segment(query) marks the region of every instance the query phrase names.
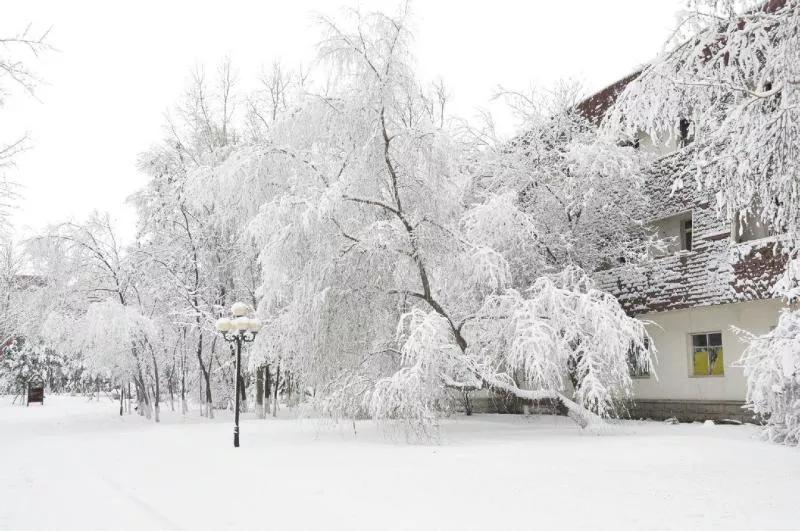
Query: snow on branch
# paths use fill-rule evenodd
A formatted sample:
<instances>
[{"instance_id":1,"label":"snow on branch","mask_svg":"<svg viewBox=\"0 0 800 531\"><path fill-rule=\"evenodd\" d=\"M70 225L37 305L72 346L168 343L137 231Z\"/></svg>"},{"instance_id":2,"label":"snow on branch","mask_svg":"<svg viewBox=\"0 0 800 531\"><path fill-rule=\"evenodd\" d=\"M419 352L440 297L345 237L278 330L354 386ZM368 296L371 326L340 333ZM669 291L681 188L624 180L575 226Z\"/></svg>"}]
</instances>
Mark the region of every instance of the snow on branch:
<instances>
[{"instance_id":1,"label":"snow on branch","mask_svg":"<svg viewBox=\"0 0 800 531\"><path fill-rule=\"evenodd\" d=\"M764 436L770 440L791 445L800 445L800 312L787 310L782 313L776 327L767 334L756 336L740 330L738 332L748 343L742 357L737 364L743 368L747 383L747 405L755 414L765 422Z\"/></svg>"},{"instance_id":2,"label":"snow on branch","mask_svg":"<svg viewBox=\"0 0 800 531\"><path fill-rule=\"evenodd\" d=\"M566 393L573 387L576 403L603 417L619 415L621 401L631 398L631 371L636 368L649 369L654 351L644 323L627 315L613 296L594 288L590 280L579 270L569 269L554 277L542 277L524 294L513 290L488 298L472 323L478 365L485 371L493 371L492 378L520 379L521 387Z\"/></svg>"}]
</instances>

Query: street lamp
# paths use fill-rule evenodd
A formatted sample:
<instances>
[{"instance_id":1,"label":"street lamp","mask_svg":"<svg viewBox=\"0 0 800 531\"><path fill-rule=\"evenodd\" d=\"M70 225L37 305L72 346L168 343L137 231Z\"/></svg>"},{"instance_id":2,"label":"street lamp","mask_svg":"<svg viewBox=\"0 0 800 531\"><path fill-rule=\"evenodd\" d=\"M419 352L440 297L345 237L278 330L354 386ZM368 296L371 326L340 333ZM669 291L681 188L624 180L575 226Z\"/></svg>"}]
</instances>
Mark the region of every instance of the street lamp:
<instances>
[{"instance_id":1,"label":"street lamp","mask_svg":"<svg viewBox=\"0 0 800 531\"><path fill-rule=\"evenodd\" d=\"M262 327L262 323L256 319L247 317L251 309L245 304L237 301L231 308L232 319L223 317L217 320L215 326L225 340L236 344L236 352L235 401L234 447L239 447L239 439L240 379L242 343L253 342L256 335Z\"/></svg>"}]
</instances>

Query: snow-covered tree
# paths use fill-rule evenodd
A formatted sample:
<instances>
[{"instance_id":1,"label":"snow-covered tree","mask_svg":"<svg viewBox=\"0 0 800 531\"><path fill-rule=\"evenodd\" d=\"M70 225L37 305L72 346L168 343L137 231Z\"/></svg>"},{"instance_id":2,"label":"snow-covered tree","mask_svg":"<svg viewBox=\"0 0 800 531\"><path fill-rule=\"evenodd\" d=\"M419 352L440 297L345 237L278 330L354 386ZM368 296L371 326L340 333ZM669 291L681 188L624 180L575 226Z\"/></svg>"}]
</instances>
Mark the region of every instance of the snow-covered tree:
<instances>
[{"instance_id":1,"label":"snow-covered tree","mask_svg":"<svg viewBox=\"0 0 800 531\"><path fill-rule=\"evenodd\" d=\"M261 247L261 314L269 319L255 347L269 345L302 374L328 414L347 416L367 415L380 419L406 419L425 430L448 409L448 392L482 388L505 392L525 400L559 400L582 426L598 417L614 415L631 388L628 359L647 366L651 353L643 323L627 317L613 296L597 291L580 267L578 244L594 230L575 219L603 221L599 201L581 191L638 194L625 153L573 128L580 141L563 141L564 152L549 155L545 141L533 135L527 141L553 162L531 179L523 174L532 166L521 152L513 155L519 164L513 175L473 174L475 168L498 170L502 163L481 162L482 152L458 124L442 115L441 92L424 85L413 74L406 15L353 14L353 27L348 30L329 19L321 20L327 34L319 50L329 76L323 92L311 92L274 122L266 139L237 147L223 164L203 173L210 187L229 191L222 199L236 198L239 214L256 213L249 228ZM568 174L575 176L555 194L530 196L548 204L543 212L520 197L538 182L545 186ZM532 264L533 278L514 281L526 273L523 257L548 254L536 235L560 240L557 260L540 259ZM560 208L559 228L547 231L548 214ZM621 170L628 184L609 186L614 173ZM584 262L587 268L599 267L600 249ZM556 207L559 200L571 201L571 208Z\"/></svg>"},{"instance_id":2,"label":"snow-covered tree","mask_svg":"<svg viewBox=\"0 0 800 531\"><path fill-rule=\"evenodd\" d=\"M741 331L748 345L739 364L743 367L747 382L747 400L755 414L765 422L764 434L769 440L794 445L800 444L800 313L785 310L781 315L777 326L767 334L758 337Z\"/></svg>"},{"instance_id":3,"label":"snow-covered tree","mask_svg":"<svg viewBox=\"0 0 800 531\"><path fill-rule=\"evenodd\" d=\"M649 246L655 244L645 223L648 203L643 169L648 160L647 155L598 134L596 125L578 111L580 85L563 83L552 90L539 93L503 92L519 118L523 133L508 141L484 133L479 138L488 148L478 169L473 192L480 202L467 216L465 229L470 237L501 252L512 265L512 271L517 284L527 286L543 273L551 273L572 265L592 272L622 263L635 264L647 259Z\"/></svg>"},{"instance_id":4,"label":"snow-covered tree","mask_svg":"<svg viewBox=\"0 0 800 531\"><path fill-rule=\"evenodd\" d=\"M0 366L0 378L4 378L9 390L17 390L27 382L27 378L36 375L52 389L59 389L72 383L73 372L70 367L72 360L42 340L42 319L49 311L52 306L46 275L25 273L27 256L24 246L9 244L0 244Z\"/></svg>"},{"instance_id":5,"label":"snow-covered tree","mask_svg":"<svg viewBox=\"0 0 800 531\"><path fill-rule=\"evenodd\" d=\"M165 138L140 157L139 167L149 178L148 184L132 198L139 214L138 241L130 250L145 270L145 282L170 301L171 313L166 318L173 323L176 333L181 339L177 355L181 382L185 382L188 368L187 355L193 359L200 374L204 413L213 417L214 389L221 386L223 394L232 395L233 387L228 346L222 343L213 326L214 321L235 301L242 300L251 305L256 306L257 252L245 230L246 221L235 202L226 201L230 191L210 184L206 177L242 142L242 129L252 138L258 136L285 99L286 84L281 83L269 100L272 110L263 110L264 100L253 97L245 108L236 88L236 77L231 62L226 60L220 66L215 77L209 79L200 68L193 72L188 89L168 118ZM279 72L270 79L283 79Z\"/></svg>"},{"instance_id":6,"label":"snow-covered tree","mask_svg":"<svg viewBox=\"0 0 800 531\"><path fill-rule=\"evenodd\" d=\"M143 329L142 321L133 317L151 315L155 299L141 288L138 269L120 243L108 215L94 213L85 223L65 223L52 228L47 234L30 242L30 252L33 267L44 273L49 303L39 315L41 325L37 336L60 351L83 358L83 367L99 386L100 381L121 386L125 380L135 383L142 413L157 412L158 394L152 391L159 385L157 360L147 348L154 342L141 340L145 333L130 331Z\"/></svg>"},{"instance_id":7,"label":"snow-covered tree","mask_svg":"<svg viewBox=\"0 0 800 531\"><path fill-rule=\"evenodd\" d=\"M22 280L21 276L22 259L18 248L10 243L0 243L0 346L8 344L25 331L29 313L27 305L19 298L25 287L21 285Z\"/></svg>"},{"instance_id":8,"label":"snow-covered tree","mask_svg":"<svg viewBox=\"0 0 800 531\"><path fill-rule=\"evenodd\" d=\"M0 37L0 108L16 89L32 94L41 81L31 67L31 63L35 61L40 54L51 48L47 40L48 30L35 35L30 25L24 31L12 36ZM9 210L16 196L14 183L8 180L5 171L14 164L14 157L27 147L27 135L11 139L0 137L0 238L7 238Z\"/></svg>"},{"instance_id":9,"label":"snow-covered tree","mask_svg":"<svg viewBox=\"0 0 800 531\"><path fill-rule=\"evenodd\" d=\"M20 293L28 291L27 280L19 277L21 266L21 256L10 236L9 215L17 198L16 185L7 177L7 170L14 165L16 156L27 147L27 135L10 138L0 135L0 350L22 334L26 323L25 314L28 307L19 300ZM25 30L18 34L6 37L0 37L0 109L6 104L9 97L20 90L29 94L33 93L40 81L31 66L39 54L51 48L46 41L48 31L35 35L29 25Z\"/></svg>"},{"instance_id":10,"label":"snow-covered tree","mask_svg":"<svg viewBox=\"0 0 800 531\"><path fill-rule=\"evenodd\" d=\"M136 383L140 409L150 418L151 410L157 423L160 418L160 380L159 367L163 365L163 350L158 327L154 320L141 313L137 307L110 298L99 302L91 303L79 320L69 323L69 330L61 330L62 345L69 345L74 351L81 352L91 373L104 375L109 379L119 382L132 380Z\"/></svg>"}]
</instances>

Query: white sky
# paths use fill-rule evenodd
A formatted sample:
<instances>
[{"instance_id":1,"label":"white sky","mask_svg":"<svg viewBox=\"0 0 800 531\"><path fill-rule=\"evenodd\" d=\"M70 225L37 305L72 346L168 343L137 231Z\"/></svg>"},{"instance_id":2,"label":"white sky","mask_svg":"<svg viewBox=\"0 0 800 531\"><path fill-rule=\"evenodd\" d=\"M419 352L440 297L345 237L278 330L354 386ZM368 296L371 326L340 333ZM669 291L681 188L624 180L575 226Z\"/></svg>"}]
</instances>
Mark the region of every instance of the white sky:
<instances>
[{"instance_id":1,"label":"white sky","mask_svg":"<svg viewBox=\"0 0 800 531\"><path fill-rule=\"evenodd\" d=\"M313 13L335 14L341 5L394 11L398 0L327 1L319 0L154 1L120 2L77 0L1 0L0 35L14 34L31 22L39 31L51 26L50 43L59 49L34 66L48 84L37 91L38 101L16 95L0 113L0 138L5 139L29 131L34 148L21 156L9 177L23 185L19 207L13 217L18 238L26 237L48 224L70 219L81 220L94 209L111 211L125 240L134 236L135 214L124 200L145 181L134 167L137 154L162 137L163 114L183 91L190 68L202 63L212 70L223 56L230 55L244 84L277 58L289 66L311 63L319 33L312 20ZM619 79L659 52L673 25L683 0L460 0L418 0L411 5L416 15L416 54L422 77L432 79L442 78L453 96L453 109L469 118L477 108L485 108L498 85L522 90L533 84L546 87L564 78L578 79L591 91Z\"/></svg>"}]
</instances>

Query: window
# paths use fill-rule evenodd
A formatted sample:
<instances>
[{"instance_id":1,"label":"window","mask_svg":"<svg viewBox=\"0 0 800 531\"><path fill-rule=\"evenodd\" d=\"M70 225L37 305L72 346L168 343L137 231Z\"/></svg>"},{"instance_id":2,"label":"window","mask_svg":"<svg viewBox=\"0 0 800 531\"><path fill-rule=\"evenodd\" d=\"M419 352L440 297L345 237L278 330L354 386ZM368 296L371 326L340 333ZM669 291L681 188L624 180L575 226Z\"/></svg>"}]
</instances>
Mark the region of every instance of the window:
<instances>
[{"instance_id":1,"label":"window","mask_svg":"<svg viewBox=\"0 0 800 531\"><path fill-rule=\"evenodd\" d=\"M617 143L619 147L631 147L636 150L640 149L640 140L638 134L630 139L623 140Z\"/></svg>"},{"instance_id":2,"label":"window","mask_svg":"<svg viewBox=\"0 0 800 531\"><path fill-rule=\"evenodd\" d=\"M740 243L760 239L775 235L778 232L774 230L769 222L762 219L762 209L756 206L747 211L740 211L734 216L733 227L733 242Z\"/></svg>"},{"instance_id":3,"label":"window","mask_svg":"<svg viewBox=\"0 0 800 531\"><path fill-rule=\"evenodd\" d=\"M650 227L655 237L663 243L663 247L656 250L652 250L652 256L656 258L673 254L682 250L689 251L693 250L692 211L665 218L650 223Z\"/></svg>"},{"instance_id":4,"label":"window","mask_svg":"<svg viewBox=\"0 0 800 531\"><path fill-rule=\"evenodd\" d=\"M721 333L717 332L712 333L692 334L691 336L692 376L724 376L724 365L722 339Z\"/></svg>"},{"instance_id":5,"label":"window","mask_svg":"<svg viewBox=\"0 0 800 531\"><path fill-rule=\"evenodd\" d=\"M681 225L681 246L682 250L691 251L692 249L692 221L691 216L690 218L682 220Z\"/></svg>"},{"instance_id":6,"label":"window","mask_svg":"<svg viewBox=\"0 0 800 531\"><path fill-rule=\"evenodd\" d=\"M678 142L679 147L684 147L691 143L692 139L690 135L690 121L684 117L679 120L678 131L679 135Z\"/></svg>"},{"instance_id":7,"label":"window","mask_svg":"<svg viewBox=\"0 0 800 531\"><path fill-rule=\"evenodd\" d=\"M650 369L649 365L643 365L637 362L638 356L637 357L638 352L632 345L628 352L628 357L627 364L628 362L629 373L632 378L650 378ZM648 338L645 338L645 347L649 348L650 343Z\"/></svg>"},{"instance_id":8,"label":"window","mask_svg":"<svg viewBox=\"0 0 800 531\"><path fill-rule=\"evenodd\" d=\"M639 149L639 136L635 136L624 140L621 140L616 144L620 147L631 147L634 149Z\"/></svg>"}]
</instances>

